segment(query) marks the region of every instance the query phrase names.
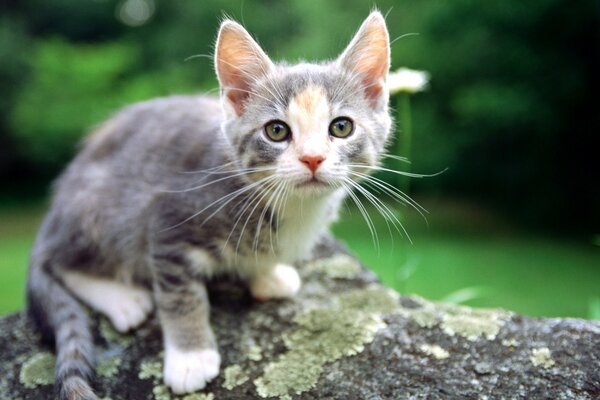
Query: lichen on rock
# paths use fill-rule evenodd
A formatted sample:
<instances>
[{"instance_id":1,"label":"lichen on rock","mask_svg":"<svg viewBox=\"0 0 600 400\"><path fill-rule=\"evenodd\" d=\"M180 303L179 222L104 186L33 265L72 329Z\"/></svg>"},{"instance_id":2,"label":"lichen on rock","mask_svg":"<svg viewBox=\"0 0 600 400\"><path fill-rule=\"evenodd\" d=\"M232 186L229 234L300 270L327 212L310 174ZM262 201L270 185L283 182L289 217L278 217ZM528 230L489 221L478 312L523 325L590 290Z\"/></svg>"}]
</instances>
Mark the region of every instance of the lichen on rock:
<instances>
[{"instance_id":1,"label":"lichen on rock","mask_svg":"<svg viewBox=\"0 0 600 400\"><path fill-rule=\"evenodd\" d=\"M246 356L248 360L254 361L258 361L262 360L263 356L262 353L262 349L260 346L256 345L252 345L247 349Z\"/></svg>"},{"instance_id":2,"label":"lichen on rock","mask_svg":"<svg viewBox=\"0 0 600 400\"><path fill-rule=\"evenodd\" d=\"M380 287L371 287L366 289L350 291L342 294L336 299L343 309L349 310L354 309L362 312L382 314L391 313L397 310L399 306L398 301L399 297L398 294L390 289L387 289Z\"/></svg>"},{"instance_id":3,"label":"lichen on rock","mask_svg":"<svg viewBox=\"0 0 600 400\"><path fill-rule=\"evenodd\" d=\"M214 400L215 398L214 394L210 393L193 393L187 395L182 398L182 400Z\"/></svg>"},{"instance_id":4,"label":"lichen on rock","mask_svg":"<svg viewBox=\"0 0 600 400\"><path fill-rule=\"evenodd\" d=\"M422 344L419 348L421 351L427 355L439 360L444 359L449 357L449 352L438 345Z\"/></svg>"},{"instance_id":5,"label":"lichen on rock","mask_svg":"<svg viewBox=\"0 0 600 400\"><path fill-rule=\"evenodd\" d=\"M417 304L417 307L400 307L398 312L402 315L413 320L420 326L426 328L431 328L439 324L443 331L450 336L458 335L472 341L482 337L488 340L493 340L498 334L501 328L511 317L512 313L499 309L476 309L464 306L449 304L435 304L415 296L410 298Z\"/></svg>"},{"instance_id":6,"label":"lichen on rock","mask_svg":"<svg viewBox=\"0 0 600 400\"><path fill-rule=\"evenodd\" d=\"M343 279L353 279L361 272L361 265L353 258L345 254L338 254L331 257L317 260L307 264L304 269L308 272L315 272L324 274L332 278Z\"/></svg>"},{"instance_id":7,"label":"lichen on rock","mask_svg":"<svg viewBox=\"0 0 600 400\"><path fill-rule=\"evenodd\" d=\"M459 335L471 341L473 341L481 337L491 340L495 339L501 328L511 317L511 313L501 309L478 309L459 305L449 304L439 304L438 306L444 313L442 324L442 328L448 335Z\"/></svg>"},{"instance_id":8,"label":"lichen on rock","mask_svg":"<svg viewBox=\"0 0 600 400\"><path fill-rule=\"evenodd\" d=\"M555 361L552 359L550 350L546 347L541 348L532 349L532 354L530 359L534 366L540 366L546 369L553 367L555 365Z\"/></svg>"},{"instance_id":9,"label":"lichen on rock","mask_svg":"<svg viewBox=\"0 0 600 400\"><path fill-rule=\"evenodd\" d=\"M366 289L351 291L338 296L330 307L306 310L294 317L297 327L283 335L283 340L288 350L275 361L268 364L262 376L254 381L258 394L262 397L278 397L285 400L292 394L299 394L312 388L316 384L325 364L343 357L357 354L364 350L365 344L372 342L378 330L385 326L379 314L392 312L397 306L397 299L391 291L381 288L377 289Z\"/></svg>"},{"instance_id":10,"label":"lichen on rock","mask_svg":"<svg viewBox=\"0 0 600 400\"><path fill-rule=\"evenodd\" d=\"M28 388L34 388L40 385L47 385L54 384L54 379L56 358L52 353L46 352L41 352L33 355L26 361L23 364L20 371L19 380L21 384Z\"/></svg>"},{"instance_id":11,"label":"lichen on rock","mask_svg":"<svg viewBox=\"0 0 600 400\"><path fill-rule=\"evenodd\" d=\"M123 359L117 356L113 356L105 359L99 362L96 368L96 373L100 376L108 378L113 378L118 372Z\"/></svg>"},{"instance_id":12,"label":"lichen on rock","mask_svg":"<svg viewBox=\"0 0 600 400\"><path fill-rule=\"evenodd\" d=\"M170 389L165 385L160 384L162 385L157 385L153 387L152 391L155 400L170 400L172 399Z\"/></svg>"},{"instance_id":13,"label":"lichen on rock","mask_svg":"<svg viewBox=\"0 0 600 400\"><path fill-rule=\"evenodd\" d=\"M235 364L225 368L223 372L224 376L224 381L223 385L226 389L231 390L236 387L246 382L249 378L247 374L243 370L240 365Z\"/></svg>"},{"instance_id":14,"label":"lichen on rock","mask_svg":"<svg viewBox=\"0 0 600 400\"><path fill-rule=\"evenodd\" d=\"M118 344L120 346L125 348L131 345L134 340L133 336L129 335L125 335L120 333L115 330L111 324L106 318L102 318L100 321L99 329L101 336L109 342Z\"/></svg>"},{"instance_id":15,"label":"lichen on rock","mask_svg":"<svg viewBox=\"0 0 600 400\"><path fill-rule=\"evenodd\" d=\"M149 379L158 380L162 379L162 366L163 368L162 362L156 359L148 359L143 361L140 365L138 376L141 379Z\"/></svg>"}]
</instances>

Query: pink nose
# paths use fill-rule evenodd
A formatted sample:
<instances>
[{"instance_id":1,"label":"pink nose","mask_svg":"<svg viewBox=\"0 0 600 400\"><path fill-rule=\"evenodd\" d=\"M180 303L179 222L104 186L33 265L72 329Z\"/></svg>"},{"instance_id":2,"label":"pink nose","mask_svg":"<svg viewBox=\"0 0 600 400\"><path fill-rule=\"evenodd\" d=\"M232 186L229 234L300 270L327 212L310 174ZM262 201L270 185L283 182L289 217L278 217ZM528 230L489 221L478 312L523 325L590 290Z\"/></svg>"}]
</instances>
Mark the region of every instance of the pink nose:
<instances>
[{"instance_id":1,"label":"pink nose","mask_svg":"<svg viewBox=\"0 0 600 400\"><path fill-rule=\"evenodd\" d=\"M299 158L299 160L307 166L311 171L314 174L320 165L325 159L326 158L320 155L306 155Z\"/></svg>"}]
</instances>

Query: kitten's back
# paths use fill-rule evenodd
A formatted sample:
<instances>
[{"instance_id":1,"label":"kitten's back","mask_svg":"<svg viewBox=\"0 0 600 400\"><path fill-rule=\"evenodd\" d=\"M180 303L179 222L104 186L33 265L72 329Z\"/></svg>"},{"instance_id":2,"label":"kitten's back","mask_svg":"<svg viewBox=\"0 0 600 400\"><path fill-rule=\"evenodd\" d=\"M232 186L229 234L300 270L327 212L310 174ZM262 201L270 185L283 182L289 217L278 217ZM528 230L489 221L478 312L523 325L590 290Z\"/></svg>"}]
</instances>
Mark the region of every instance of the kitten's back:
<instances>
[{"instance_id":1,"label":"kitten's back","mask_svg":"<svg viewBox=\"0 0 600 400\"><path fill-rule=\"evenodd\" d=\"M116 174L132 174L146 178L151 182L159 181L157 174L163 175L181 168L178 172L185 171L187 167L207 167L218 160L213 158L215 145L224 146L219 128L223 118L219 100L204 96L174 96L151 100L133 105L124 109L92 133L85 142L84 149L72 164L75 169L87 164L104 163Z\"/></svg>"}]
</instances>

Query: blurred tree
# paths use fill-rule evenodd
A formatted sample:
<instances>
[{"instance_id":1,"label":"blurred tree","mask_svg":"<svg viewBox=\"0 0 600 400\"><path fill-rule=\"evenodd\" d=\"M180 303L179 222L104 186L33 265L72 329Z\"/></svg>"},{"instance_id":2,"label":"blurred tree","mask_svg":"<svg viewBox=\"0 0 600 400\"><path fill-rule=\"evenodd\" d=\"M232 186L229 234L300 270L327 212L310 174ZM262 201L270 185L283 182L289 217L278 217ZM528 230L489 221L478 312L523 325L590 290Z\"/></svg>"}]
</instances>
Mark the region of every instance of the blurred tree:
<instances>
[{"instance_id":1,"label":"blurred tree","mask_svg":"<svg viewBox=\"0 0 600 400\"><path fill-rule=\"evenodd\" d=\"M412 171L428 173L450 168L444 175L414 182L414 193L462 196L500 206L523 221L559 228L593 231L600 225L600 190L595 182L598 169L594 137L600 129L600 116L595 109L595 94L598 88L600 11L597 1L542 0L532 3L513 0L491 3L475 3L469 0L404 2L380 0L375 3L386 14L392 40L412 31L420 34L392 41L393 69L403 66L431 71L431 90L415 99L413 105L415 133ZM55 173L74 152L75 144L88 127L100 121L117 108L139 99L179 92L195 92L217 87L210 56L219 20L226 14L243 22L275 60L320 59L337 56L374 3L363 0L218 1L112 0L52 1L24 0L0 3L0 135L0 175L4 181L20 173L26 182ZM144 6L147 14L132 25L122 18L123 7ZM199 54L203 56L185 61L188 57Z\"/></svg>"},{"instance_id":2,"label":"blurred tree","mask_svg":"<svg viewBox=\"0 0 600 400\"><path fill-rule=\"evenodd\" d=\"M128 104L152 97L194 90L186 85L190 80L184 69L172 68L157 72L132 73L139 62L140 57L138 49L126 42L97 45L76 45L57 39L38 41L32 53L32 77L16 97L11 121L14 134L27 157L43 164L54 166L62 165L72 154L85 129L105 119L111 112Z\"/></svg>"},{"instance_id":3,"label":"blurred tree","mask_svg":"<svg viewBox=\"0 0 600 400\"><path fill-rule=\"evenodd\" d=\"M595 93L598 88L599 52L599 11L597 3L585 1L575 3L559 0L525 3L514 0L477 5L465 0L458 0L451 4L431 2L421 5L407 4L406 15L418 7L420 37L405 40L407 46L395 46L395 57L407 60L410 65L427 68L433 75L431 90L424 101L416 103L415 125L423 139L415 143L414 161L416 170L433 171L448 166L451 170L439 178L414 182L417 189L474 197L499 206L525 221L548 227L593 230L600 224L600 189L589 173L598 170L593 136L600 130L599 114L594 111Z\"/></svg>"}]
</instances>

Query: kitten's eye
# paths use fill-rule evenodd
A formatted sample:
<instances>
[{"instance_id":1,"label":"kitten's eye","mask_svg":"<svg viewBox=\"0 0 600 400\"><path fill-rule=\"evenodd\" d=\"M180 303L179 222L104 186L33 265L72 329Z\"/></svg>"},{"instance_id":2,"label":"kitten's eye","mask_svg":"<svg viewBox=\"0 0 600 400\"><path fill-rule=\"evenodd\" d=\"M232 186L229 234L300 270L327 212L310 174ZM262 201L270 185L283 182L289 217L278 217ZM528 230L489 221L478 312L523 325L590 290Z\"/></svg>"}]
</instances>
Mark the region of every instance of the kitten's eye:
<instances>
[{"instance_id":1,"label":"kitten's eye","mask_svg":"<svg viewBox=\"0 0 600 400\"><path fill-rule=\"evenodd\" d=\"M333 136L339 138L347 138L352 134L354 130L354 126L353 121L346 117L338 117L332 121L329 127L329 133Z\"/></svg>"},{"instance_id":2,"label":"kitten's eye","mask_svg":"<svg viewBox=\"0 0 600 400\"><path fill-rule=\"evenodd\" d=\"M275 120L267 123L264 128L265 133L268 138L274 142L278 142L283 141L289 138L291 131L287 124L284 122L279 120Z\"/></svg>"}]
</instances>

